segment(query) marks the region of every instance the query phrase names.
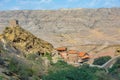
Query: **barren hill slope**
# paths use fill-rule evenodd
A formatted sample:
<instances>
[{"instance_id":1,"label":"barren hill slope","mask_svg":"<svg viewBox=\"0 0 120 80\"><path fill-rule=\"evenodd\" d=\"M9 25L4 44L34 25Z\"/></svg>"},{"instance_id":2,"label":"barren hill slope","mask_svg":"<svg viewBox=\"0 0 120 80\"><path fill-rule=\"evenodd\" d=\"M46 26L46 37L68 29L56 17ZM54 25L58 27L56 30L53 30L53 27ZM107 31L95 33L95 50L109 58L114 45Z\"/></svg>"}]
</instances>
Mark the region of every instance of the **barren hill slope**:
<instances>
[{"instance_id":1,"label":"barren hill slope","mask_svg":"<svg viewBox=\"0 0 120 80\"><path fill-rule=\"evenodd\" d=\"M12 27L14 26L10 27L12 26L8 27L4 30L3 34L1 34L1 36L0 40L3 41L4 44L8 44L8 43L16 49L21 50L19 51L26 53L24 54L28 54L33 53L31 54L35 53L38 53L39 55L41 54L45 54L43 53L49 52L51 53L53 49L53 48L52 44L49 43L45 41L34 36L34 35L18 26Z\"/></svg>"},{"instance_id":2,"label":"barren hill slope","mask_svg":"<svg viewBox=\"0 0 120 80\"><path fill-rule=\"evenodd\" d=\"M0 14L0 29L1 31L4 27L4 26L8 25L8 21L11 19L16 19L20 21L20 25L25 29L31 32L38 37L50 42L51 43L56 47L59 46L75 46L93 44L101 44L105 43L110 44L120 44L120 8L106 8L104 9L81 9L55 10L34 10L29 11L25 10L21 11L1 11Z\"/></svg>"}]
</instances>

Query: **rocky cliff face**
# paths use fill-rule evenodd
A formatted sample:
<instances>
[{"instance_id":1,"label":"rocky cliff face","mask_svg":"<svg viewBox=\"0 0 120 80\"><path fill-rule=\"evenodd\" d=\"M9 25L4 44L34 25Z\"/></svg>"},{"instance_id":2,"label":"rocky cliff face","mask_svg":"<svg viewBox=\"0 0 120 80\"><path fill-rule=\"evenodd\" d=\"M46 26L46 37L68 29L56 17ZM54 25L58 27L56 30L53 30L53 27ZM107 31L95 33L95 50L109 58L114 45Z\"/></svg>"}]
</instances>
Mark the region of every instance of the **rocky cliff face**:
<instances>
[{"instance_id":1,"label":"rocky cliff face","mask_svg":"<svg viewBox=\"0 0 120 80\"><path fill-rule=\"evenodd\" d=\"M1 11L0 14L0 29L1 31L4 27L3 26L7 25L9 20L12 19L16 19L20 21L20 25L25 29L29 31L38 37L51 43L55 46L72 46L90 44L96 44L107 43L105 42L112 44L120 44L119 40L120 40L119 36L118 38L120 31L120 8L113 8L107 9L107 8L105 9L83 9L57 10L44 10L26 11L28 10L20 11Z\"/></svg>"},{"instance_id":2,"label":"rocky cliff face","mask_svg":"<svg viewBox=\"0 0 120 80\"><path fill-rule=\"evenodd\" d=\"M14 48L18 49L23 52L27 54L28 53L39 53L39 54L48 52L52 52L53 48L53 46L49 43L34 36L34 35L18 26L14 27L13 26L11 27L6 27L6 28L1 36L2 36L1 39L5 39L3 40L7 42L5 43L10 43Z\"/></svg>"}]
</instances>

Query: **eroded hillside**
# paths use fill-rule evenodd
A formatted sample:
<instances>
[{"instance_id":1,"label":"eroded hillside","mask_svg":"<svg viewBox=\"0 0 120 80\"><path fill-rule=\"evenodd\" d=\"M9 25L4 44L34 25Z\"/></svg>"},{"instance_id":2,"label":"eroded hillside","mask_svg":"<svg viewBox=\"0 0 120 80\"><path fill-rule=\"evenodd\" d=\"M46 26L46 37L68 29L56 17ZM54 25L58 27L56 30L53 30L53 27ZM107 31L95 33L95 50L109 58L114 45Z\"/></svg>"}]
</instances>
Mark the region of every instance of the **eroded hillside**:
<instances>
[{"instance_id":1,"label":"eroded hillside","mask_svg":"<svg viewBox=\"0 0 120 80\"><path fill-rule=\"evenodd\" d=\"M0 30L2 30L5 25L7 26L9 20L12 19L16 19L20 21L20 25L25 29L29 31L38 37L51 43L56 47L61 46L67 46L78 47L79 45L96 44L102 44L107 43L111 45L112 44L120 44L119 40L120 40L119 36L120 32L120 9L118 8L106 8L104 9L81 9L55 10L39 10L29 11L25 10L19 11L1 11L0 14Z\"/></svg>"}]
</instances>

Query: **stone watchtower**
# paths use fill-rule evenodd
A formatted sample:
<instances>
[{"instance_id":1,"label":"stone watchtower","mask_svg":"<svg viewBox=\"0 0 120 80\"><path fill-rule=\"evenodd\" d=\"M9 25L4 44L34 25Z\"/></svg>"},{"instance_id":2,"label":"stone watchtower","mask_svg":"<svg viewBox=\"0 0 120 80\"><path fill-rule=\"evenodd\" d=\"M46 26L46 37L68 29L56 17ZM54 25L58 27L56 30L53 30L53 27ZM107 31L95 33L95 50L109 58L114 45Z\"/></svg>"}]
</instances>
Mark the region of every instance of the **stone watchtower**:
<instances>
[{"instance_id":1,"label":"stone watchtower","mask_svg":"<svg viewBox=\"0 0 120 80\"><path fill-rule=\"evenodd\" d=\"M10 20L9 22L9 26L12 27L18 27L19 25L18 20Z\"/></svg>"}]
</instances>

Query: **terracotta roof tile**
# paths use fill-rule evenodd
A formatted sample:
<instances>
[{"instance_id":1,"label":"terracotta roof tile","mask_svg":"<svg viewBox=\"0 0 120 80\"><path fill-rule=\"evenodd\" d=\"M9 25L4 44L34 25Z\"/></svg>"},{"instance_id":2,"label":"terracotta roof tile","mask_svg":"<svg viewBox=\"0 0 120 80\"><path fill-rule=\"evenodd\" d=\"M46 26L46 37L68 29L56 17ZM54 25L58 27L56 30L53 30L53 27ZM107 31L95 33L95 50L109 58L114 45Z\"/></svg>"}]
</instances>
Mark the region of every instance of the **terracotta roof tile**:
<instances>
[{"instance_id":1,"label":"terracotta roof tile","mask_svg":"<svg viewBox=\"0 0 120 80\"><path fill-rule=\"evenodd\" d=\"M81 57L85 56L86 54L86 52L78 52L78 56Z\"/></svg>"},{"instance_id":2,"label":"terracotta roof tile","mask_svg":"<svg viewBox=\"0 0 120 80\"><path fill-rule=\"evenodd\" d=\"M68 49L65 47L59 47L55 49L58 51L66 51Z\"/></svg>"}]
</instances>

